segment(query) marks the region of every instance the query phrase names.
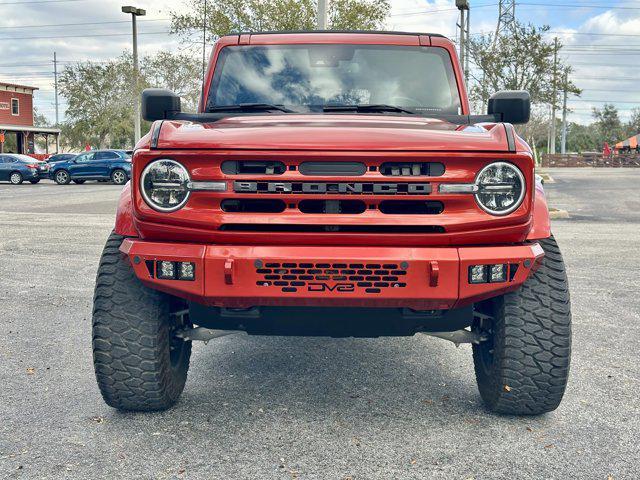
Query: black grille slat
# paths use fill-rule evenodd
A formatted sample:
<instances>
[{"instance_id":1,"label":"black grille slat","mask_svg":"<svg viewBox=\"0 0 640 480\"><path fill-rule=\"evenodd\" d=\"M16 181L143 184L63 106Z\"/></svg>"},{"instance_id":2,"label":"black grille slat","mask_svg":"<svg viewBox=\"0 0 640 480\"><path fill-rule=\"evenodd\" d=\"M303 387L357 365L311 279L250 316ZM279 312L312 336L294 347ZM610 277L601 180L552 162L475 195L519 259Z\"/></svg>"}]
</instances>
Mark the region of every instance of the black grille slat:
<instances>
[{"instance_id":1,"label":"black grille slat","mask_svg":"<svg viewBox=\"0 0 640 480\"><path fill-rule=\"evenodd\" d=\"M398 177L403 176L421 176L436 177L444 175L445 169L444 164L437 162L385 162L380 167L380 173L384 176Z\"/></svg>"},{"instance_id":2,"label":"black grille slat","mask_svg":"<svg viewBox=\"0 0 640 480\"><path fill-rule=\"evenodd\" d=\"M282 175L286 170L285 164L283 162L275 161L226 161L221 164L221 171L227 175L255 174L253 175Z\"/></svg>"},{"instance_id":3,"label":"black grille slat","mask_svg":"<svg viewBox=\"0 0 640 480\"><path fill-rule=\"evenodd\" d=\"M298 169L302 175L309 176L361 176L365 174L367 170L367 166L363 163L359 162L302 162Z\"/></svg>"},{"instance_id":4,"label":"black grille slat","mask_svg":"<svg viewBox=\"0 0 640 480\"><path fill-rule=\"evenodd\" d=\"M231 213L283 213L287 206L284 201L277 199L226 199L221 202L221 208L224 212Z\"/></svg>"},{"instance_id":5,"label":"black grille slat","mask_svg":"<svg viewBox=\"0 0 640 480\"><path fill-rule=\"evenodd\" d=\"M378 207L381 213L392 215L434 215L441 214L444 210L444 204L439 201L417 201L409 200L405 201L401 200L385 200L380 203Z\"/></svg>"},{"instance_id":6,"label":"black grille slat","mask_svg":"<svg viewBox=\"0 0 640 480\"><path fill-rule=\"evenodd\" d=\"M438 234L445 233L445 228L441 226L421 225L333 225L315 224L311 225L303 224L258 224L230 223L228 224L222 224L219 229L222 231L241 232L289 232L312 233L368 233L391 234Z\"/></svg>"}]
</instances>

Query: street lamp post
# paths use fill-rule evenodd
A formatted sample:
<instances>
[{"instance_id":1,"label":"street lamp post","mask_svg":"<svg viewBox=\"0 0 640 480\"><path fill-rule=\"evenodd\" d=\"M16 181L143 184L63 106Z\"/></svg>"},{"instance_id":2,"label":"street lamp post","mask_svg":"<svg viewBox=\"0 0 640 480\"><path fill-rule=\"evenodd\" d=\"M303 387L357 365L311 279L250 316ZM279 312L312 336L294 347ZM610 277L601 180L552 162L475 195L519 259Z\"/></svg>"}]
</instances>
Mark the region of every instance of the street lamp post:
<instances>
[{"instance_id":1,"label":"street lamp post","mask_svg":"<svg viewBox=\"0 0 640 480\"><path fill-rule=\"evenodd\" d=\"M468 64L469 52L468 48L469 36L469 29L470 7L469 0L456 0L456 6L460 12L459 29L459 51L460 61L464 75L466 85L468 78Z\"/></svg>"},{"instance_id":2,"label":"street lamp post","mask_svg":"<svg viewBox=\"0 0 640 480\"><path fill-rule=\"evenodd\" d=\"M140 107L139 99L137 93L139 81L139 70L137 44L137 17L146 15L146 10L130 6L123 6L121 10L124 13L131 14L132 18L133 50L133 55L134 73L133 77L134 109L134 130L135 143L136 145L141 136Z\"/></svg>"}]
</instances>

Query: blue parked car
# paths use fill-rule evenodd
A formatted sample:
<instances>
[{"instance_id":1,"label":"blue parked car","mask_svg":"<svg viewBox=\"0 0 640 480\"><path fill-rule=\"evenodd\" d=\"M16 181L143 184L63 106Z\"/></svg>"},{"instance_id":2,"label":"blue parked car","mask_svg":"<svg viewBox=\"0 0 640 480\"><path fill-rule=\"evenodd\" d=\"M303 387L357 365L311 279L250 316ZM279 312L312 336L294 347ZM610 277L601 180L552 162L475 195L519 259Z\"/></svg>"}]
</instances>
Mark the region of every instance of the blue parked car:
<instances>
[{"instance_id":1,"label":"blue parked car","mask_svg":"<svg viewBox=\"0 0 640 480\"><path fill-rule=\"evenodd\" d=\"M77 184L81 184L88 180L110 181L118 185L123 185L130 179L131 171L131 152L120 150L95 150L79 154L70 160L55 163L50 171L50 177L57 183L61 185L69 184L71 180Z\"/></svg>"},{"instance_id":2,"label":"blue parked car","mask_svg":"<svg viewBox=\"0 0 640 480\"><path fill-rule=\"evenodd\" d=\"M77 156L79 154L75 153L59 153L51 156L45 160L50 166L51 167L57 163L71 160Z\"/></svg>"},{"instance_id":3,"label":"blue parked car","mask_svg":"<svg viewBox=\"0 0 640 480\"><path fill-rule=\"evenodd\" d=\"M29 156L20 154L0 154L0 181L8 181L12 184L17 185L26 180L33 184L38 183L40 179L48 175L49 167L47 163L42 161L37 160Z\"/></svg>"}]
</instances>

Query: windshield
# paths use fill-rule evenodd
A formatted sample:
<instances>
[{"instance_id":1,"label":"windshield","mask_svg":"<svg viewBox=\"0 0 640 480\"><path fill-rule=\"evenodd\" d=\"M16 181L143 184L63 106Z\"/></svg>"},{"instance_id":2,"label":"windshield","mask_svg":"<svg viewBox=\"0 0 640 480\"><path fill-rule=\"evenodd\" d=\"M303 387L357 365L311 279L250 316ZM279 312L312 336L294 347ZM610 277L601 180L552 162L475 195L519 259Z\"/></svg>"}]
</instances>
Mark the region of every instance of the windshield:
<instances>
[{"instance_id":1,"label":"windshield","mask_svg":"<svg viewBox=\"0 0 640 480\"><path fill-rule=\"evenodd\" d=\"M246 104L266 104L281 105L296 111L319 111L328 106L386 105L408 108L419 113L460 114L460 100L450 57L445 49L434 47L416 47L373 45L333 45L234 46L222 49L217 64L207 104L208 111L218 107Z\"/></svg>"}]
</instances>

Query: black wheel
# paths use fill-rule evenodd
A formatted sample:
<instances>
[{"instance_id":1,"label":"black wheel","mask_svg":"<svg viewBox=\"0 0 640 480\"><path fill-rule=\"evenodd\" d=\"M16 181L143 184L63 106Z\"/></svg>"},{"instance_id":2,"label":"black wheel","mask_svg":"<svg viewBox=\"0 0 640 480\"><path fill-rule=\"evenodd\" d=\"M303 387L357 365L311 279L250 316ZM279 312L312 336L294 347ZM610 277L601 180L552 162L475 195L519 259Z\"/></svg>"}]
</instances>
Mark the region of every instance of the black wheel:
<instances>
[{"instance_id":1,"label":"black wheel","mask_svg":"<svg viewBox=\"0 0 640 480\"><path fill-rule=\"evenodd\" d=\"M93 349L94 367L99 388L106 403L120 410L150 411L168 409L177 401L185 385L191 352L191 343L175 336L176 331L190 326L187 316L176 314L185 309L185 304L178 299L143 286L134 273L128 259L119 249L124 237L112 233L106 243L99 266L94 297L93 320Z\"/></svg>"},{"instance_id":2,"label":"black wheel","mask_svg":"<svg viewBox=\"0 0 640 480\"><path fill-rule=\"evenodd\" d=\"M124 185L127 181L127 175L125 171L121 169L115 169L111 174L111 180L114 184L119 185Z\"/></svg>"},{"instance_id":3,"label":"black wheel","mask_svg":"<svg viewBox=\"0 0 640 480\"><path fill-rule=\"evenodd\" d=\"M86 181L87 180L79 179L74 179L73 182L77 184L84 184Z\"/></svg>"},{"instance_id":4,"label":"black wheel","mask_svg":"<svg viewBox=\"0 0 640 480\"><path fill-rule=\"evenodd\" d=\"M16 171L11 173L9 179L11 184L16 185L22 184L23 182L23 177L21 173Z\"/></svg>"},{"instance_id":5,"label":"black wheel","mask_svg":"<svg viewBox=\"0 0 640 480\"><path fill-rule=\"evenodd\" d=\"M478 387L482 398L489 409L498 413L517 415L534 415L553 411L558 407L564 394L569 374L571 347L571 316L568 284L564 263L555 239L553 237L539 241L545 252L545 257L540 267L519 290L477 305L478 316L473 326L474 330L481 332L487 340L473 347L473 356Z\"/></svg>"},{"instance_id":6,"label":"black wheel","mask_svg":"<svg viewBox=\"0 0 640 480\"><path fill-rule=\"evenodd\" d=\"M58 170L54 175L54 179L57 184L62 185L66 185L70 183L71 179L70 174L65 170Z\"/></svg>"},{"instance_id":7,"label":"black wheel","mask_svg":"<svg viewBox=\"0 0 640 480\"><path fill-rule=\"evenodd\" d=\"M40 182L40 179L35 179L28 181L32 184L36 184Z\"/></svg>"}]
</instances>

